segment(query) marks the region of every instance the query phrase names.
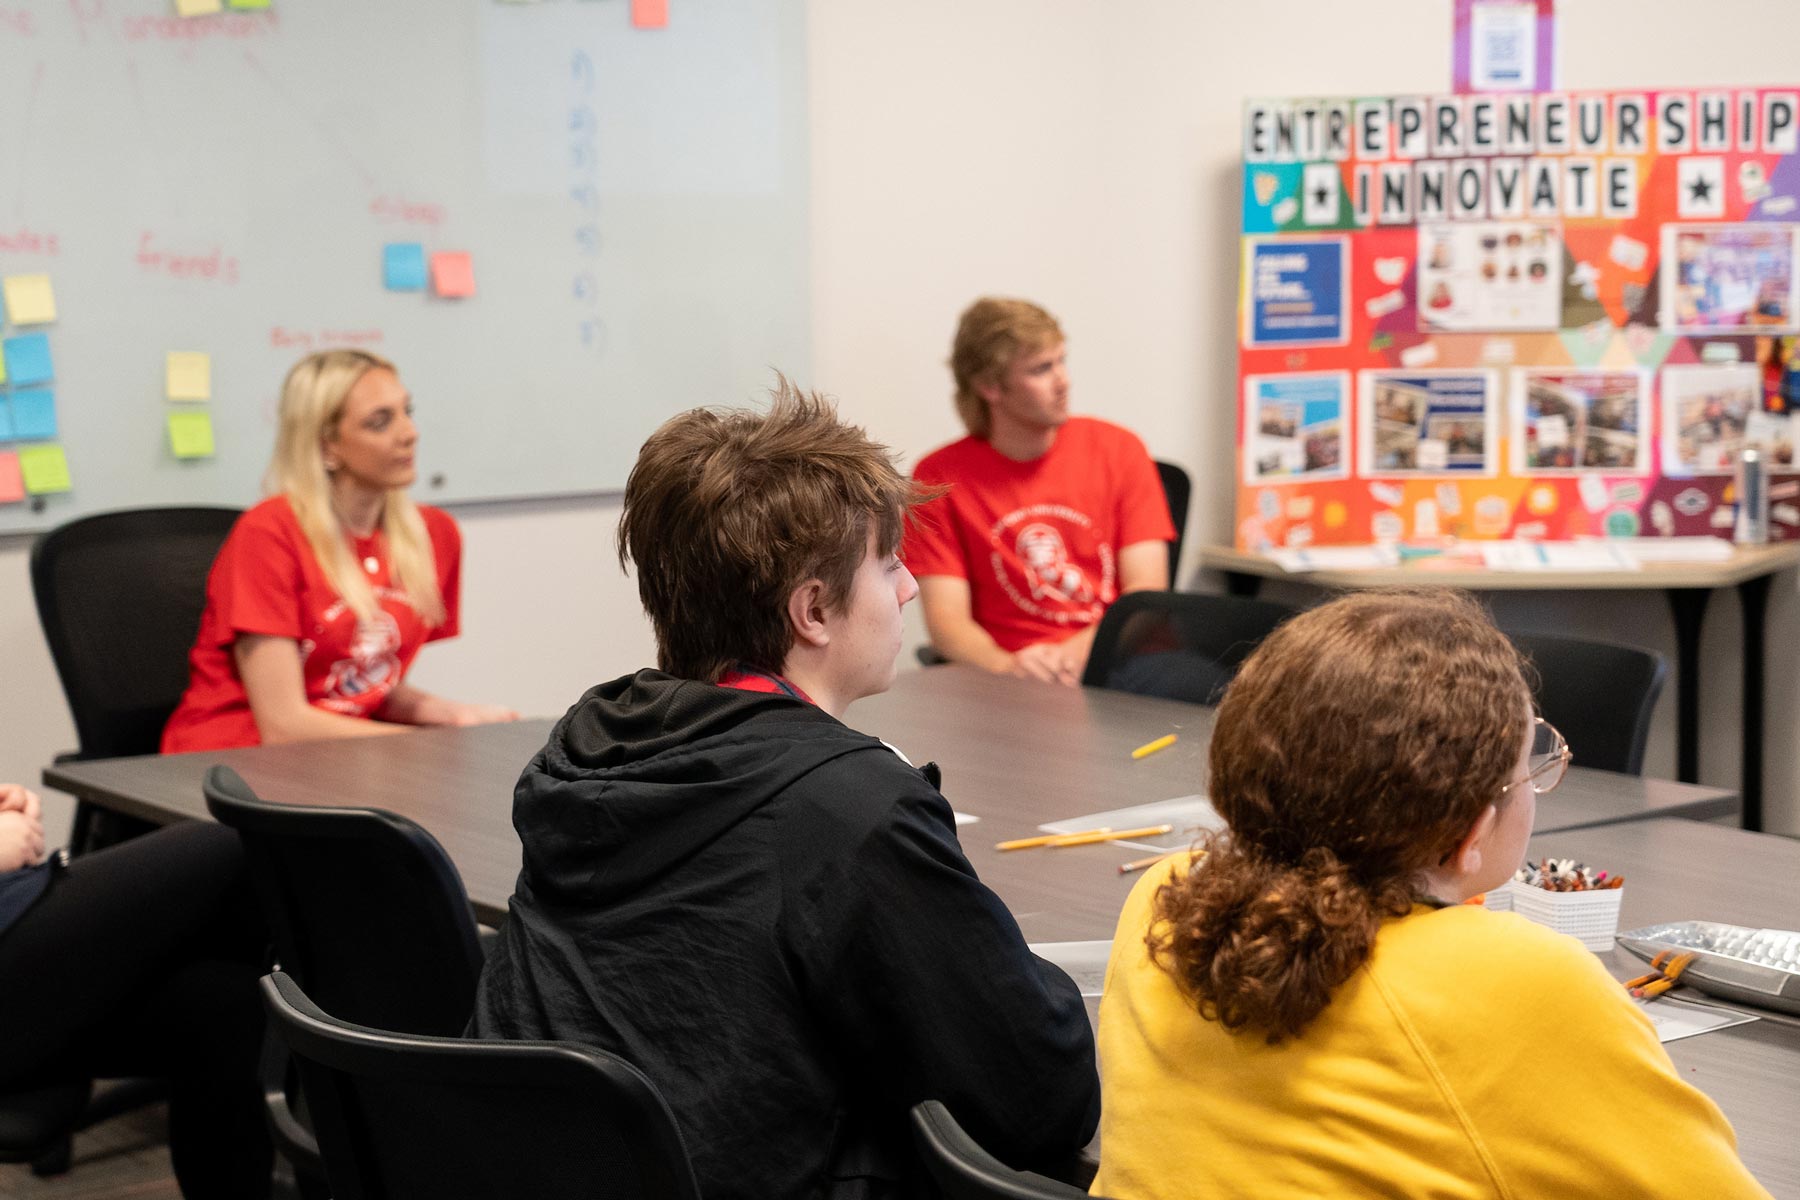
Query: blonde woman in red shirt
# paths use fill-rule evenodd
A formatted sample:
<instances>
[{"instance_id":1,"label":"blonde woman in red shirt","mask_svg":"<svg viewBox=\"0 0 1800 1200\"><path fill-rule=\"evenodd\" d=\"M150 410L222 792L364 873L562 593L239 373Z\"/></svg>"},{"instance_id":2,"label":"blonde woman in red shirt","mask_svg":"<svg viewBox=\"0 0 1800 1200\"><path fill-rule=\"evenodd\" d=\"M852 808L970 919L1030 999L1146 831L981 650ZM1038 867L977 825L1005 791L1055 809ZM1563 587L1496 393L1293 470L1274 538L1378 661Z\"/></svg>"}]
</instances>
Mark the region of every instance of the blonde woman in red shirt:
<instances>
[{"instance_id":1,"label":"blonde woman in red shirt","mask_svg":"<svg viewBox=\"0 0 1800 1200\"><path fill-rule=\"evenodd\" d=\"M269 497L242 515L220 552L209 577L207 605L190 659L190 685L163 733L164 753L395 732L409 725L462 725L518 719L511 709L446 700L405 683L404 676L421 645L459 632L460 533L446 512L412 503L405 490L415 479L418 435L411 398L391 362L361 350L331 350L306 356L290 371L282 391L276 449L266 479Z\"/></svg>"}]
</instances>

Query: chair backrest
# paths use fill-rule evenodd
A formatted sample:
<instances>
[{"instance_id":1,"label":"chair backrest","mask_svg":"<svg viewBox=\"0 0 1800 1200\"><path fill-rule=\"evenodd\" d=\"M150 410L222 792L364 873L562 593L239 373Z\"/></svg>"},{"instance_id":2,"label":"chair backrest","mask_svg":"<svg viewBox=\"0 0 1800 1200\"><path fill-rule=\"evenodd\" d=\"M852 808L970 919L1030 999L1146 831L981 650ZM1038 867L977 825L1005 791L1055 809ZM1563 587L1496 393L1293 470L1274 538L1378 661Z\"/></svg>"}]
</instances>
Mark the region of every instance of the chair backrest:
<instances>
[{"instance_id":1,"label":"chair backrest","mask_svg":"<svg viewBox=\"0 0 1800 1200\"><path fill-rule=\"evenodd\" d=\"M601 1050L569 1043L479 1041L394 1034L328 1017L284 972L264 978L261 987L276 1030L295 1057L335 1200L453 1200L518 1196L541 1200L597 1200L601 1197L644 1197L659 1200L698 1200L698 1190L674 1116L651 1082L631 1064Z\"/></svg>"},{"instance_id":2,"label":"chair backrest","mask_svg":"<svg viewBox=\"0 0 1800 1200\"><path fill-rule=\"evenodd\" d=\"M1172 588L1179 583L1177 574L1189 512L1191 492L1191 480L1185 469L1171 462L1156 460L1155 464L1167 501L1172 522L1176 532L1175 538L1169 543L1169 583Z\"/></svg>"},{"instance_id":3,"label":"chair backrest","mask_svg":"<svg viewBox=\"0 0 1800 1200\"><path fill-rule=\"evenodd\" d=\"M983 1150L960 1126L941 1102L928 1100L915 1105L911 1113L914 1144L931 1178L947 1200L1072 1200L1089 1195L1084 1190L1034 1173L1010 1168Z\"/></svg>"},{"instance_id":4,"label":"chair backrest","mask_svg":"<svg viewBox=\"0 0 1800 1200\"><path fill-rule=\"evenodd\" d=\"M1652 715L1668 671L1661 654L1642 648L1552 635L1513 633L1507 635L1536 669L1529 673L1539 714L1561 731L1574 753L1576 765L1636 775L1641 774Z\"/></svg>"},{"instance_id":5,"label":"chair backrest","mask_svg":"<svg viewBox=\"0 0 1800 1200\"><path fill-rule=\"evenodd\" d=\"M30 569L39 618L76 726L82 759L156 753L163 728L189 682L187 662L204 611L206 580L215 555L240 513L235 509L194 507L118 511L72 521L40 537L32 548Z\"/></svg>"},{"instance_id":6,"label":"chair backrest","mask_svg":"<svg viewBox=\"0 0 1800 1200\"><path fill-rule=\"evenodd\" d=\"M476 927L460 877L439 843L421 827L398 815L373 809L290 806L263 802L231 769L216 765L207 772L203 792L213 817L239 832L281 966L334 1014L372 1027L410 1033L452 1036L461 1033L471 1015L482 958Z\"/></svg>"},{"instance_id":7,"label":"chair backrest","mask_svg":"<svg viewBox=\"0 0 1800 1200\"><path fill-rule=\"evenodd\" d=\"M1082 684L1198 703L1213 704L1238 667L1263 638L1296 610L1273 602L1246 597L1170 591L1129 592L1107 610L1096 633L1082 680Z\"/></svg>"}]
</instances>

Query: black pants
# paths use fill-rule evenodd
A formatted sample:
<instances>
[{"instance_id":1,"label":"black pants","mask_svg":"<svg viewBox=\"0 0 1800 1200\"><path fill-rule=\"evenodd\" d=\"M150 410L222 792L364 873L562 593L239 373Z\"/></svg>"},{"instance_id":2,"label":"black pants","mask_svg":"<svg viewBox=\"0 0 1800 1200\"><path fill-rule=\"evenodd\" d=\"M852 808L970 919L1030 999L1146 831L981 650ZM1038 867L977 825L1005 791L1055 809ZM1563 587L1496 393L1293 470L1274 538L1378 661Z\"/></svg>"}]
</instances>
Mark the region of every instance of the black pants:
<instances>
[{"instance_id":1,"label":"black pants","mask_svg":"<svg viewBox=\"0 0 1800 1200\"><path fill-rule=\"evenodd\" d=\"M76 858L31 908L0 936L0 1088L23 1088L88 1077L153 1076L170 1080L170 1147L174 1173L187 1200L254 1199L268 1196L272 1156L257 1076L264 1017L257 987L264 941L236 835L222 826L190 822Z\"/></svg>"}]
</instances>

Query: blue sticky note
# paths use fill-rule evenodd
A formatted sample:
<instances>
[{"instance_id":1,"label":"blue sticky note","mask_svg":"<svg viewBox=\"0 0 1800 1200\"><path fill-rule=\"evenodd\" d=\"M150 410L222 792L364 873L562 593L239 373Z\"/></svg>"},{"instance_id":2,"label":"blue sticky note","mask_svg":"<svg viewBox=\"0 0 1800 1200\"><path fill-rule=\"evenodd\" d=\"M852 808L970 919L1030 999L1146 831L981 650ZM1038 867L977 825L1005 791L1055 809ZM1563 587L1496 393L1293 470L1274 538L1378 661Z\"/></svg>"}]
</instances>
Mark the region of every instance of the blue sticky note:
<instances>
[{"instance_id":1,"label":"blue sticky note","mask_svg":"<svg viewBox=\"0 0 1800 1200\"><path fill-rule=\"evenodd\" d=\"M384 246L384 283L389 290L412 291L423 291L427 283L427 259L421 243L391 243Z\"/></svg>"},{"instance_id":2,"label":"blue sticky note","mask_svg":"<svg viewBox=\"0 0 1800 1200\"><path fill-rule=\"evenodd\" d=\"M10 405L3 400L0 400L0 441L7 441L12 440L14 436L12 426Z\"/></svg>"},{"instance_id":3,"label":"blue sticky note","mask_svg":"<svg viewBox=\"0 0 1800 1200\"><path fill-rule=\"evenodd\" d=\"M9 382L15 385L25 385L44 382L53 378L52 358L48 338L43 334L29 334L4 339L4 355L6 374Z\"/></svg>"},{"instance_id":4,"label":"blue sticky note","mask_svg":"<svg viewBox=\"0 0 1800 1200\"><path fill-rule=\"evenodd\" d=\"M14 438L21 440L48 440L57 438L58 432L54 391L50 389L26 389L13 391L11 395L11 409Z\"/></svg>"}]
</instances>

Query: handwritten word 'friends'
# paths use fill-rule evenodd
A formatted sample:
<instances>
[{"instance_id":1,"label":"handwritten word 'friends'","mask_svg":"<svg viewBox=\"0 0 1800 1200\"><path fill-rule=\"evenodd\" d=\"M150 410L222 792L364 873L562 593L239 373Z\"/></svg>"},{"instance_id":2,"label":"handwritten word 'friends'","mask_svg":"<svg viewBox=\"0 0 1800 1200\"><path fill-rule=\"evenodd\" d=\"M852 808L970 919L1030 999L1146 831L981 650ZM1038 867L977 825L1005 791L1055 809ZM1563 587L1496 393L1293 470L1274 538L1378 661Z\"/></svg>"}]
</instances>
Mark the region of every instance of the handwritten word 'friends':
<instances>
[{"instance_id":1,"label":"handwritten word 'friends'","mask_svg":"<svg viewBox=\"0 0 1800 1200\"><path fill-rule=\"evenodd\" d=\"M203 254L187 254L171 252L158 245L155 235L148 231L142 231L134 259L142 270L175 278L224 283L234 285L239 281L239 261L233 256L225 255L218 246Z\"/></svg>"}]
</instances>

